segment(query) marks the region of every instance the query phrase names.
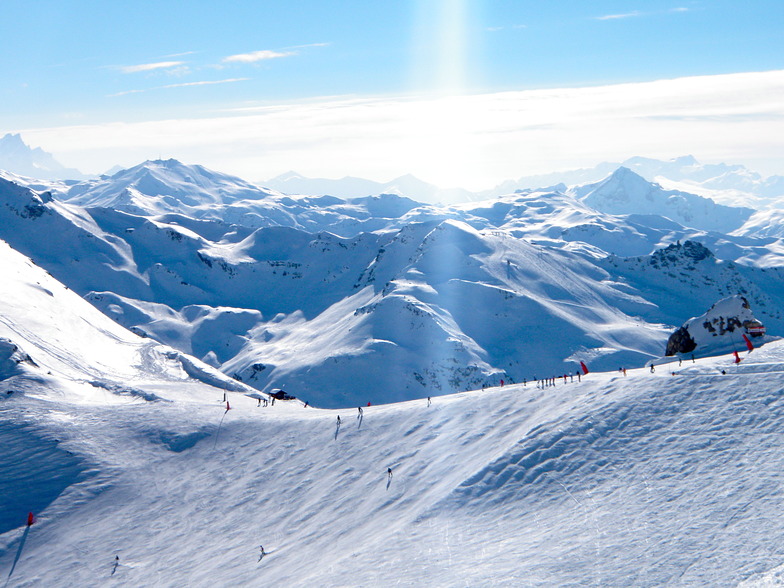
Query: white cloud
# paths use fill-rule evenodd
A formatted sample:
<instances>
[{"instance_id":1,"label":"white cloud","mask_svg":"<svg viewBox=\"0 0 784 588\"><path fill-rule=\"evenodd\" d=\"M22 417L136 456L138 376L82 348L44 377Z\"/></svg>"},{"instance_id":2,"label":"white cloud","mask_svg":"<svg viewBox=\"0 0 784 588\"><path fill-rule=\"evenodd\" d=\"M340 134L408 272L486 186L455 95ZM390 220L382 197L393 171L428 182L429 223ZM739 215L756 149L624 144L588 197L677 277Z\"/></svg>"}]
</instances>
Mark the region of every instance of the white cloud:
<instances>
[{"instance_id":1,"label":"white cloud","mask_svg":"<svg viewBox=\"0 0 784 588\"><path fill-rule=\"evenodd\" d=\"M251 78L232 78L220 80L202 81L189 82L160 86L161 89L184 87L197 86L214 85L219 84L232 83L249 80Z\"/></svg>"},{"instance_id":2,"label":"white cloud","mask_svg":"<svg viewBox=\"0 0 784 588\"><path fill-rule=\"evenodd\" d=\"M658 14L673 13L683 13L691 11L686 7L677 7L661 12L649 12L633 11L625 13L610 14L596 17L593 17L594 20L606 21L607 20L618 20L632 18L653 16Z\"/></svg>"},{"instance_id":3,"label":"white cloud","mask_svg":"<svg viewBox=\"0 0 784 588\"><path fill-rule=\"evenodd\" d=\"M594 16L595 20L613 20L631 18L638 17L643 15L643 13L636 11L632 11L632 12L616 14L612 14L595 17Z\"/></svg>"},{"instance_id":4,"label":"white cloud","mask_svg":"<svg viewBox=\"0 0 784 588\"><path fill-rule=\"evenodd\" d=\"M261 50L248 53L232 55L224 58L221 62L226 63L254 63L260 61L286 57L296 55L296 52L290 51L283 51Z\"/></svg>"},{"instance_id":5,"label":"white cloud","mask_svg":"<svg viewBox=\"0 0 784 588\"><path fill-rule=\"evenodd\" d=\"M119 69L125 74L151 71L161 69L169 69L181 66L185 63L181 61L163 61L165 62L160 62L136 65L128 66L121 66Z\"/></svg>"},{"instance_id":6,"label":"white cloud","mask_svg":"<svg viewBox=\"0 0 784 588\"><path fill-rule=\"evenodd\" d=\"M436 98L334 98L258 106L207 118L73 126L44 129L18 129L30 140L56 155L64 164L92 172L102 172L116 164L131 165L160 154L256 180L294 169L309 176L336 177L351 175L386 181L408 172L445 187L487 188L507 178L592 165L602 161L620 161L634 155L667 158L689 153L707 162L743 163L762 172L784 174L784 101L784 70L687 78L597 87L537 90Z\"/></svg>"},{"instance_id":7,"label":"white cloud","mask_svg":"<svg viewBox=\"0 0 784 588\"><path fill-rule=\"evenodd\" d=\"M137 89L124 91L106 96L109 97L117 97L125 95L147 92L147 91L173 88L197 86L213 85L220 84L231 83L249 80L251 78L231 78L231 79L204 81L187 82L175 84L164 85L146 89Z\"/></svg>"}]
</instances>

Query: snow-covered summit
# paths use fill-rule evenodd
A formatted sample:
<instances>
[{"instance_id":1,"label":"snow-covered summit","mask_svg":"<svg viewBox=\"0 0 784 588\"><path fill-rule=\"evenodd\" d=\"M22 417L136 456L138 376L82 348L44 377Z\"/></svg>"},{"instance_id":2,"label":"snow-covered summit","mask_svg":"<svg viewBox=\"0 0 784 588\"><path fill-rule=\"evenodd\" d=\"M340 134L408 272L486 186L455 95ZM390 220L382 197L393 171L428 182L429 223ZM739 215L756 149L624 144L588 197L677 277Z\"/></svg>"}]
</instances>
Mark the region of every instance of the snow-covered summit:
<instances>
[{"instance_id":1,"label":"snow-covered summit","mask_svg":"<svg viewBox=\"0 0 784 588\"><path fill-rule=\"evenodd\" d=\"M246 199L257 200L267 198L270 193L237 177L209 170L201 165L186 165L174 159L146 161L138 165L98 179L71 187L66 196L69 202L82 206L111 208L144 214L159 214L167 212L189 212L216 205L227 205Z\"/></svg>"},{"instance_id":2,"label":"snow-covered summit","mask_svg":"<svg viewBox=\"0 0 784 588\"><path fill-rule=\"evenodd\" d=\"M717 204L712 200L677 190L665 190L660 185L649 182L626 167L621 167L600 182L574 188L573 193L589 206L606 213L615 215L628 214L648 214L665 216L687 227L692 227L710 231L728 233L740 227L755 211L749 208L730 207Z\"/></svg>"}]
</instances>

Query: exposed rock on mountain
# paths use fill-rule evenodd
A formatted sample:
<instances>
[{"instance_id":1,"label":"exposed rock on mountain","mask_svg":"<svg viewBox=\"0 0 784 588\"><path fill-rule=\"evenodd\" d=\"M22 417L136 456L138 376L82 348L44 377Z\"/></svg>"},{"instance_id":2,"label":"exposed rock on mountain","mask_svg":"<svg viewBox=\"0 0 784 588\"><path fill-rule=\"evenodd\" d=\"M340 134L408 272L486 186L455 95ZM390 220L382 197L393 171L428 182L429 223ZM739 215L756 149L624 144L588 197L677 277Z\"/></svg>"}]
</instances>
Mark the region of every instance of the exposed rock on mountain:
<instances>
[{"instance_id":1,"label":"exposed rock on mountain","mask_svg":"<svg viewBox=\"0 0 784 588\"><path fill-rule=\"evenodd\" d=\"M680 353L689 353L699 348L704 349L710 347L733 345L743 347L742 335L760 337L764 332L761 322L754 317L747 299L742 296L732 296L719 301L712 306L705 314L692 318L672 334L667 342L666 355L670 356Z\"/></svg>"}]
</instances>

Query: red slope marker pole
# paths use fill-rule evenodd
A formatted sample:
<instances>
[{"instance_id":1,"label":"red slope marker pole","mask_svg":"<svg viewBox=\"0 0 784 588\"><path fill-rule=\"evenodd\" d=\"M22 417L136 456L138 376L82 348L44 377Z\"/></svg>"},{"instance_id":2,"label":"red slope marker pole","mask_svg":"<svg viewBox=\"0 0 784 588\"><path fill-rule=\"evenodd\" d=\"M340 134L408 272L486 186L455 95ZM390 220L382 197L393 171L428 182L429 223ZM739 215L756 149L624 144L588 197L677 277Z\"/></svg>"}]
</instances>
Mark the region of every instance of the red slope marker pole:
<instances>
[{"instance_id":1,"label":"red slope marker pole","mask_svg":"<svg viewBox=\"0 0 784 588\"><path fill-rule=\"evenodd\" d=\"M27 524L24 532L16 555L14 560L6 582L5 585L6 587L10 581L12 575L19 560L28 535L31 527L35 522L35 518L33 513L29 511L27 519Z\"/></svg>"}]
</instances>

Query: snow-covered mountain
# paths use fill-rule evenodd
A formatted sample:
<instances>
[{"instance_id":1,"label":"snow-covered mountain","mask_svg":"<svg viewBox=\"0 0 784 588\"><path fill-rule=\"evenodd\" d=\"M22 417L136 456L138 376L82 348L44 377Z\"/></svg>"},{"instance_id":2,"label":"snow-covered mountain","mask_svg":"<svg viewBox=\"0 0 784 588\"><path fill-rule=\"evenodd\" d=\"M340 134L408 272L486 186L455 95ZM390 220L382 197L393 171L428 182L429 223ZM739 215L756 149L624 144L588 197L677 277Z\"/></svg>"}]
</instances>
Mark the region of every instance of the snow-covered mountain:
<instances>
[{"instance_id":1,"label":"snow-covered mountain","mask_svg":"<svg viewBox=\"0 0 784 588\"><path fill-rule=\"evenodd\" d=\"M773 585L781 575L782 498L777 485L784 462L779 433L784 425L784 346L772 341L734 365L732 355L659 365L655 374L643 368L558 379L554 386L531 382L402 403L340 410L308 408L293 400L260 407L260 396L183 354L127 332L24 257L0 243L4 280L0 281L0 471L0 570L11 586L244 586L512 585L695 586ZM432 237L445 246L456 229L450 225Z\"/></svg>"},{"instance_id":2,"label":"snow-covered mountain","mask_svg":"<svg viewBox=\"0 0 784 588\"><path fill-rule=\"evenodd\" d=\"M19 134L9 133L0 138L0 169L19 175L37 179L56 180L62 180L66 179L79 180L87 177L76 169L67 168L56 161L53 155L39 148L31 148L24 142Z\"/></svg>"},{"instance_id":3,"label":"snow-covered mountain","mask_svg":"<svg viewBox=\"0 0 784 588\"><path fill-rule=\"evenodd\" d=\"M756 208L779 207L781 198L784 194L784 176L765 177L741 165L717 164L703 164L692 156L682 156L667 161L641 157L632 157L620 163L603 162L594 167L522 177L504 182L492 189L481 193L482 197L493 197L519 190L527 190L559 184L575 186L600 182L620 167L627 168L648 181L659 184L666 190L674 190L710 198L718 203L731 206Z\"/></svg>"},{"instance_id":4,"label":"snow-covered mountain","mask_svg":"<svg viewBox=\"0 0 784 588\"><path fill-rule=\"evenodd\" d=\"M597 183L580 186L573 189L576 196L589 206L602 212L613 215L643 214L664 216L684 226L725 233L729 233L741 227L754 213L754 209L717 205L713 200L676 190L664 190L661 186L646 181L643 177L624 167L620 167L608 177Z\"/></svg>"},{"instance_id":5,"label":"snow-covered mountain","mask_svg":"<svg viewBox=\"0 0 784 588\"><path fill-rule=\"evenodd\" d=\"M395 194L353 199L322 196L286 196L219 173L171 160L148 162L117 174L43 194L0 179L0 236L124 326L192 355L259 389L285 388L316 406L345 406L422 397L573 372L583 359L600 369L639 365L663 354L669 332L722 297L742 293L775 335L782 331L781 248L778 239L728 235L709 228L738 226L750 211L720 206L694 195L669 192L622 168L597 185L521 192L482 202L435 208ZM712 254L700 263L669 251L679 242L701 242Z\"/></svg>"}]
</instances>

